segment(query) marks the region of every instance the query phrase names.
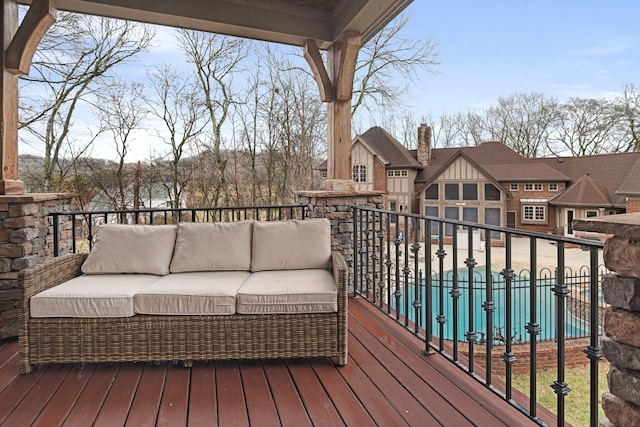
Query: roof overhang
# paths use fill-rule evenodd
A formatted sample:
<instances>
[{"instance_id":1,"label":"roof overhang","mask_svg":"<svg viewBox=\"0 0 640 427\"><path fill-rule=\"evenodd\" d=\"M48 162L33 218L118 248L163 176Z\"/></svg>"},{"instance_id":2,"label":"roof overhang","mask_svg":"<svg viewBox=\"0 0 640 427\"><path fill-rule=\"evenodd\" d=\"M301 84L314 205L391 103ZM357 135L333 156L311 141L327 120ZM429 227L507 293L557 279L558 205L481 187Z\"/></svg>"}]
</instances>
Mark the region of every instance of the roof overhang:
<instances>
[{"instance_id":1,"label":"roof overhang","mask_svg":"<svg viewBox=\"0 0 640 427\"><path fill-rule=\"evenodd\" d=\"M61 10L197 30L299 46L303 46L306 40L311 39L316 40L319 48L326 49L341 37L346 30L360 33L364 44L414 0L182 0L55 0L56 7ZM17 0L23 4L30 4L32 0Z\"/></svg>"}]
</instances>

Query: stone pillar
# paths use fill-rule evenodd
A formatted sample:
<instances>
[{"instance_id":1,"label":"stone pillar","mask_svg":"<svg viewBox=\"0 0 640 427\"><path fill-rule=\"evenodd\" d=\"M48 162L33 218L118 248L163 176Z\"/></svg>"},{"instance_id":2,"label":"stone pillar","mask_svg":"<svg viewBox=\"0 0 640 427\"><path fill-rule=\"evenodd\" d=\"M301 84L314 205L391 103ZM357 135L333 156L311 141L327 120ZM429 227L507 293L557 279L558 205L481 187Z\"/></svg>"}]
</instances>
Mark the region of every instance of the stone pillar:
<instances>
[{"instance_id":1,"label":"stone pillar","mask_svg":"<svg viewBox=\"0 0 640 427\"><path fill-rule=\"evenodd\" d=\"M606 267L615 274L608 275L604 278L602 286L605 302L610 305L605 314L604 327L605 334L601 342L603 356L611 363L608 378L609 392L603 394L602 403L606 418L599 421L601 426L627 426L640 427L640 332L640 266L640 212L631 214L615 215L574 221L574 229L579 230L610 234L614 236L606 241L604 251L604 259Z\"/></svg>"},{"instance_id":2,"label":"stone pillar","mask_svg":"<svg viewBox=\"0 0 640 427\"><path fill-rule=\"evenodd\" d=\"M70 195L52 194L26 194L19 196L0 196L0 339L17 336L17 312L16 305L18 294L18 272L53 257L53 227L51 213L71 210L71 199ZM69 252L72 235L72 220L68 218L60 226L60 254Z\"/></svg>"},{"instance_id":3,"label":"stone pillar","mask_svg":"<svg viewBox=\"0 0 640 427\"><path fill-rule=\"evenodd\" d=\"M368 191L345 192L337 191L301 191L297 193L299 203L307 206L309 218L326 218L331 221L332 237L332 250L341 251L349 268L349 290L353 293L353 273L352 269L354 257L353 240L353 215L350 209L353 205L365 206L378 209L384 209L383 193Z\"/></svg>"}]
</instances>

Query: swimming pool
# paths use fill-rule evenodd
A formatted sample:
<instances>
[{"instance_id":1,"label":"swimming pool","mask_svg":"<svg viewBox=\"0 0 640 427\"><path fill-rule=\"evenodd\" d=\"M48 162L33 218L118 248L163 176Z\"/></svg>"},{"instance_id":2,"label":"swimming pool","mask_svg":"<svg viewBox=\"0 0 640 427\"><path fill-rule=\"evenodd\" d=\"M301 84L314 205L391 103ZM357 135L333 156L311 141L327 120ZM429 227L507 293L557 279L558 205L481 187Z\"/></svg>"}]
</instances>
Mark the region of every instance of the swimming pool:
<instances>
[{"instance_id":1,"label":"swimming pool","mask_svg":"<svg viewBox=\"0 0 640 427\"><path fill-rule=\"evenodd\" d=\"M415 298L415 286L410 286L407 291L409 302L409 320L414 322L417 316L420 327L426 326L427 306L432 305L433 336L440 336L440 326L436 319L441 313L446 319L443 330L443 339L453 340L453 299L450 293L453 286L453 270L443 274L443 285L441 290L440 279L437 275L432 276L432 285L431 298L427 298L425 280L420 287L418 298ZM470 309L469 305L470 295L473 299L473 329L476 333L477 342L483 342L487 335L487 316L482 304L487 300L486 281L486 269L474 269L473 292L469 292L468 269L458 270L458 288L460 295L458 302L458 327L457 340L467 341L465 334L469 331ZM512 279L511 300L511 336L514 343L530 341L530 336L525 327L531 319L530 294L530 279L525 275L519 275ZM556 299L553 289L556 279L550 276L536 280L536 320L541 329L537 340L543 341L556 339ZM493 314L493 323L494 343L501 343L507 335L506 326L506 280L499 272L491 272L492 284L492 299L496 309ZM564 332L566 338L590 336L590 324L571 315L565 310L565 319ZM405 292L400 292L399 298L392 298L391 305L393 309L398 305L400 315L405 315ZM420 301L422 308L418 317L412 305L413 301ZM444 305L440 307L440 292L444 292Z\"/></svg>"}]
</instances>

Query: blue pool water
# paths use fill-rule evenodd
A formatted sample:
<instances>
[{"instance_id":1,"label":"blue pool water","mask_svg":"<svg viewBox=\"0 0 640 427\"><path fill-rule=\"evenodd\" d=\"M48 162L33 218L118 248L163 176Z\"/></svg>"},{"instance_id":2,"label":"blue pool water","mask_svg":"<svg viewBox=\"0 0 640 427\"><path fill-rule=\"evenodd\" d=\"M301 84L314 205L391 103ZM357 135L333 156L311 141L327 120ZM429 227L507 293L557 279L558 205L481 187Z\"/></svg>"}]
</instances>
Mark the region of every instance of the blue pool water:
<instances>
[{"instance_id":1,"label":"blue pool water","mask_svg":"<svg viewBox=\"0 0 640 427\"><path fill-rule=\"evenodd\" d=\"M466 341L465 333L469 330L470 307L469 305L470 293L473 297L473 329L477 334L477 340L480 341L487 336L487 316L482 304L487 301L486 282L486 271L482 269L474 269L473 293L469 292L468 270L462 268L458 273L458 289L461 295L458 301L458 323L457 340ZM433 306L433 336L440 336L440 326L435 317L442 313L446 319L443 330L443 339L452 340L454 332L453 321L453 299L450 294L453 283L453 272L447 272L443 277L443 290L441 291L439 277L433 277L431 299L427 298L425 284L418 290L422 308L418 320L421 327L426 326L426 306ZM531 319L529 277L517 277L512 280L511 301L512 317L511 332L512 342L524 342L530 340L530 334L524 329ZM556 298L552 290L556 280L552 278L544 278L537 281L536 292L537 303L536 310L536 319L541 329L537 340L551 340L556 338ZM504 277L496 272L491 272L493 286L492 299L496 309L493 315L494 337L506 337L506 285ZM590 329L589 324L571 315L565 310L565 322L564 329L565 337L575 337L588 336ZM412 305L416 291L415 286L410 286L407 293L409 300L409 319L413 322L416 318L415 310ZM398 305L400 314L404 315L405 309L404 292L400 297L399 302L392 297L391 307ZM440 293L444 292L444 305L440 306ZM498 344L501 340L497 338L493 341Z\"/></svg>"}]
</instances>

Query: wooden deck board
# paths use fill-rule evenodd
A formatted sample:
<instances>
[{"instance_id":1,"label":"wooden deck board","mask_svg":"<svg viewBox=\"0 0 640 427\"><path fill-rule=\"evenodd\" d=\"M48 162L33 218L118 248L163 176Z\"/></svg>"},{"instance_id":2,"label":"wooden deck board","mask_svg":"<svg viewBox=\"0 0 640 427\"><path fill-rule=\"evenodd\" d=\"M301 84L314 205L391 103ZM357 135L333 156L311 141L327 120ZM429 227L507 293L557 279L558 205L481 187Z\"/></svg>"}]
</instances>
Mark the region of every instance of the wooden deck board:
<instances>
[{"instance_id":1,"label":"wooden deck board","mask_svg":"<svg viewBox=\"0 0 640 427\"><path fill-rule=\"evenodd\" d=\"M338 368L327 358L296 360L196 362L190 370L173 363L137 363L45 365L26 375L19 375L17 340L0 341L0 424L46 426L124 425L131 426L180 425L201 426L269 426L336 425L486 426L524 426L535 424L439 354L422 355L424 344L363 299L352 299L350 303L349 332L349 363ZM556 424L547 410L545 423Z\"/></svg>"}]
</instances>

